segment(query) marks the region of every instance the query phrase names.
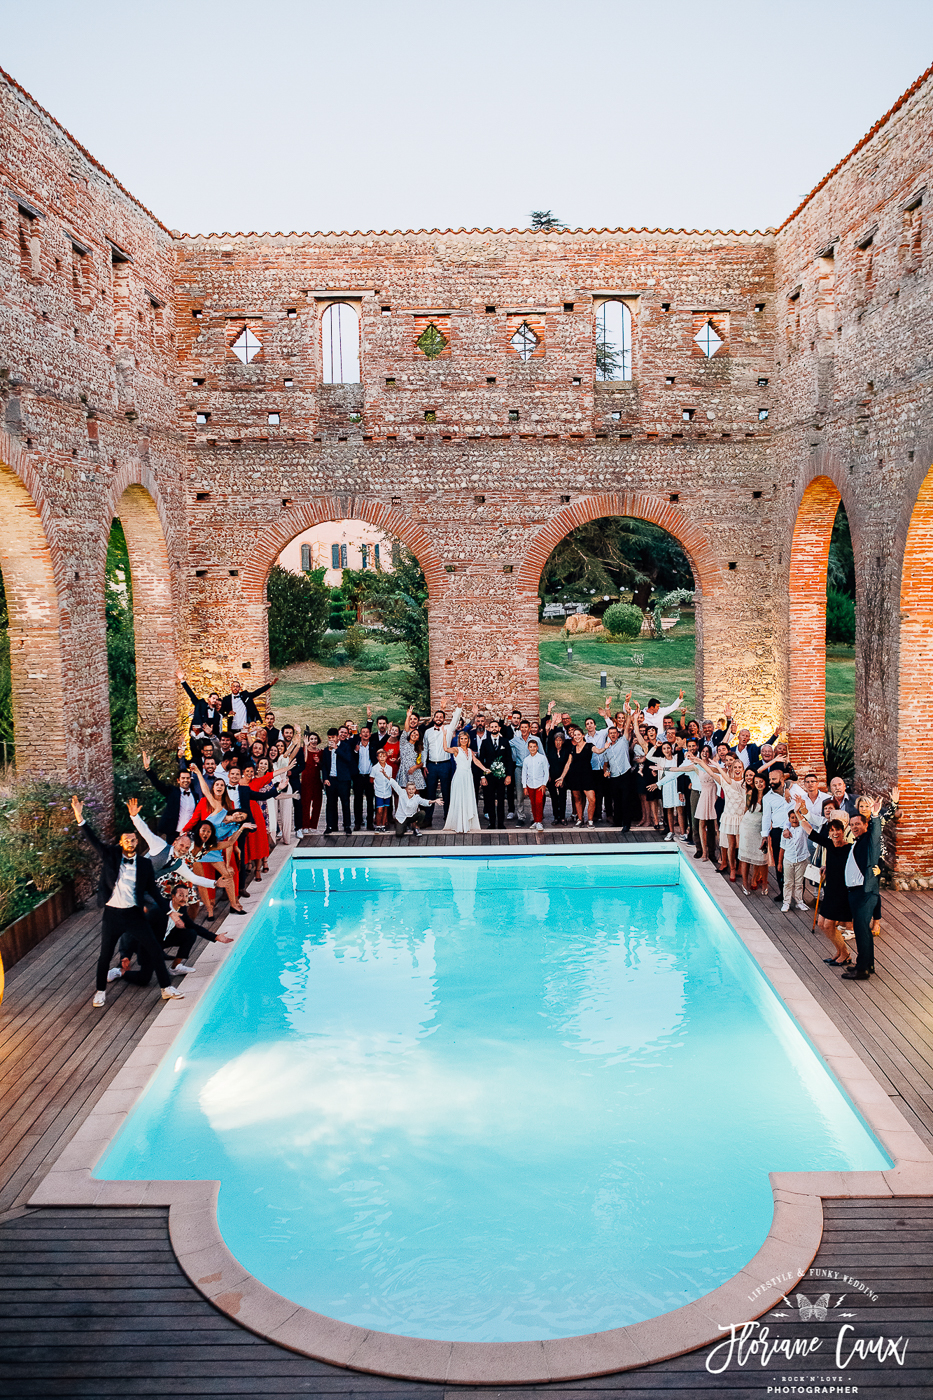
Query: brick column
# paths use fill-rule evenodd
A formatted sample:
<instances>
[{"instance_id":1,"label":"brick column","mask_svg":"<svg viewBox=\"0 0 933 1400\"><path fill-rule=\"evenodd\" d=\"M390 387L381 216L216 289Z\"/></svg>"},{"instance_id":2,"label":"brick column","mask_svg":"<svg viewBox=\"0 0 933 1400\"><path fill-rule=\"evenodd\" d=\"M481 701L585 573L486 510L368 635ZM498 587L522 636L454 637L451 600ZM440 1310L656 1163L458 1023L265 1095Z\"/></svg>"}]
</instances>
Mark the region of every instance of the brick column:
<instances>
[{"instance_id":1,"label":"brick column","mask_svg":"<svg viewBox=\"0 0 933 1400\"><path fill-rule=\"evenodd\" d=\"M162 524L153 498L143 486L130 485L123 494L116 509L126 537L131 571L136 662L136 680L139 723L146 728L175 720L177 711L173 674L177 667L171 573Z\"/></svg>"},{"instance_id":2,"label":"brick column","mask_svg":"<svg viewBox=\"0 0 933 1400\"><path fill-rule=\"evenodd\" d=\"M826 587L829 550L833 525L841 498L838 488L827 476L819 476L807 488L800 503L792 541L789 583L789 683L791 752L798 772L812 770L821 775L825 773L823 751L825 724L826 653Z\"/></svg>"},{"instance_id":3,"label":"brick column","mask_svg":"<svg viewBox=\"0 0 933 1400\"><path fill-rule=\"evenodd\" d=\"M900 875L933 875L933 841L930 834L929 805L933 779L933 752L924 740L929 728L930 695L933 688L933 469L922 483L909 525L903 562L900 604L901 610L899 669L897 780L900 786L900 810L896 830L896 867Z\"/></svg>"}]
</instances>

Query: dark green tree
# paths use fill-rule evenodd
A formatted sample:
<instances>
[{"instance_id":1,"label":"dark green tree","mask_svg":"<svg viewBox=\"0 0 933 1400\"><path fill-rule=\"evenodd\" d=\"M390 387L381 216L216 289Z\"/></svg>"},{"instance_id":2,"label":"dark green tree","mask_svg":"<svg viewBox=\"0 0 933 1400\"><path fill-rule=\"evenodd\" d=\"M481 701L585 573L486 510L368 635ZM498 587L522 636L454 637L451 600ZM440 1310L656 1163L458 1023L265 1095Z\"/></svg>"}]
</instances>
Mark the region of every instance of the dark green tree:
<instances>
[{"instance_id":1,"label":"dark green tree","mask_svg":"<svg viewBox=\"0 0 933 1400\"><path fill-rule=\"evenodd\" d=\"M393 550L394 570L367 571L356 576L362 579L367 610L379 620L380 627L371 634L385 643L402 643L410 668L402 674L398 687L399 696L421 713L427 712L430 702L430 676L427 605L428 592L423 572L415 556L405 546L400 546L397 555Z\"/></svg>"},{"instance_id":2,"label":"dark green tree","mask_svg":"<svg viewBox=\"0 0 933 1400\"><path fill-rule=\"evenodd\" d=\"M568 227L550 210L535 210L530 213L531 229L538 231L560 231Z\"/></svg>"},{"instance_id":3,"label":"dark green tree","mask_svg":"<svg viewBox=\"0 0 933 1400\"><path fill-rule=\"evenodd\" d=\"M119 519L114 519L109 536L105 572L105 605L111 725L111 747L115 761L123 762L132 747L138 718L136 680L135 640L133 626L133 601L131 572L125 535Z\"/></svg>"},{"instance_id":4,"label":"dark green tree","mask_svg":"<svg viewBox=\"0 0 933 1400\"><path fill-rule=\"evenodd\" d=\"M840 502L834 522L830 544L827 573L827 590L855 599L855 573L854 556L849 524L844 506Z\"/></svg>"},{"instance_id":5,"label":"dark green tree","mask_svg":"<svg viewBox=\"0 0 933 1400\"><path fill-rule=\"evenodd\" d=\"M667 591L679 588L694 588L693 577L687 557L676 539L666 531L646 521L625 517L607 517L575 527L556 547L545 566L540 587L543 596L561 601L567 599L582 601L593 594L600 596L631 590L633 605L645 609L653 589Z\"/></svg>"},{"instance_id":6,"label":"dark green tree","mask_svg":"<svg viewBox=\"0 0 933 1400\"><path fill-rule=\"evenodd\" d=\"M267 586L270 664L274 669L310 659L318 654L322 638L327 627L331 609L330 593L323 581L326 570L322 568L298 574L276 565L271 570Z\"/></svg>"}]
</instances>

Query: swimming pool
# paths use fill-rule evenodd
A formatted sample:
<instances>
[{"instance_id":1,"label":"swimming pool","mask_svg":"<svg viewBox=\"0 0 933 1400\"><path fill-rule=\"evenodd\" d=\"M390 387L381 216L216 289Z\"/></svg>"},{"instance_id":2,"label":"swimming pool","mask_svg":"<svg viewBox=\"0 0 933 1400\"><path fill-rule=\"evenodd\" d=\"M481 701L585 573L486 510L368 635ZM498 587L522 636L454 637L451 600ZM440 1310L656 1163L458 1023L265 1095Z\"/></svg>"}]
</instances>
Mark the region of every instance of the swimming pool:
<instances>
[{"instance_id":1,"label":"swimming pool","mask_svg":"<svg viewBox=\"0 0 933 1400\"><path fill-rule=\"evenodd\" d=\"M243 1268L287 1299L350 1324L412 1337L494 1342L565 1337L623 1326L688 1304L738 1272L758 1250L771 1224L773 1203L768 1171L885 1170L891 1162L679 854L508 854L297 860L283 871L95 1172L102 1179L220 1179L219 1230Z\"/></svg>"}]
</instances>

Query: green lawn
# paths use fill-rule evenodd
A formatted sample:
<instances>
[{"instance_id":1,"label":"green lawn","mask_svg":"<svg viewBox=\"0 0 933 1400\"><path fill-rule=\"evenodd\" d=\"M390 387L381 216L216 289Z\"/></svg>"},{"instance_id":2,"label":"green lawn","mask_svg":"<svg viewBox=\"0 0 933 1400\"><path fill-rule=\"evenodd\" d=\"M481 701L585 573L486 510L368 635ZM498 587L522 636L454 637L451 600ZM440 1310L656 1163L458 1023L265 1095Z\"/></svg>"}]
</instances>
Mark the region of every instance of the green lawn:
<instances>
[{"instance_id":1,"label":"green lawn","mask_svg":"<svg viewBox=\"0 0 933 1400\"><path fill-rule=\"evenodd\" d=\"M614 644L596 639L561 637L559 628L542 628L539 654L541 710L554 698L557 708L581 717L592 712L607 697L624 696L629 690L642 705L655 694L666 707L683 687L688 711L692 716L695 698L694 648L695 630L692 616L687 614L662 642L643 640L633 643ZM376 715L383 712L398 723L404 718L406 706L393 687L405 667L403 647L369 643L367 649L383 653L392 665L389 672L356 672L349 666L334 668L313 661L285 669L270 698L278 720L287 719L303 727L306 723L321 733L349 716L362 723L369 702ZM839 646L827 648L827 723L840 727L854 715L855 662L853 648ZM600 671L607 672L607 690L600 690ZM567 658L568 642L574 648L571 662Z\"/></svg>"}]
</instances>

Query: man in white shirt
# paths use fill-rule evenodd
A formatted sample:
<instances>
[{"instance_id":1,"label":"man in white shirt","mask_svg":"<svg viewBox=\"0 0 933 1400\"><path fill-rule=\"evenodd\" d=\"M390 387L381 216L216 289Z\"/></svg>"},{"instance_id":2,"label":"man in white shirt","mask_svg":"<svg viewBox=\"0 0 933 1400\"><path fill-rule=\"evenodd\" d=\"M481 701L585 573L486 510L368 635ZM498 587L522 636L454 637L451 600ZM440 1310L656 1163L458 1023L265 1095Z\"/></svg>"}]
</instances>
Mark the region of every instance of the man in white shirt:
<instances>
[{"instance_id":1,"label":"man in white shirt","mask_svg":"<svg viewBox=\"0 0 933 1400\"><path fill-rule=\"evenodd\" d=\"M400 838L407 834L420 837L421 833L415 821L420 807L428 808L443 801L442 797L426 800L419 796L413 783L409 783L404 790L394 778L389 778L389 786L397 795L394 817L395 835Z\"/></svg>"},{"instance_id":2,"label":"man in white shirt","mask_svg":"<svg viewBox=\"0 0 933 1400\"><path fill-rule=\"evenodd\" d=\"M530 733L530 723L526 720L522 720L509 741L515 765L514 781L510 786L507 802L512 809L507 812L507 819L524 820L524 789L522 775L523 764L528 755L528 740Z\"/></svg>"},{"instance_id":3,"label":"man in white shirt","mask_svg":"<svg viewBox=\"0 0 933 1400\"><path fill-rule=\"evenodd\" d=\"M642 733L646 733L648 727L652 726L656 728L659 743L663 738L663 724L664 718L679 709L684 698L684 693L681 688L678 698L669 706L661 709L659 700L655 697L650 699L644 711L641 724Z\"/></svg>"},{"instance_id":4,"label":"man in white shirt","mask_svg":"<svg viewBox=\"0 0 933 1400\"><path fill-rule=\"evenodd\" d=\"M606 731L605 741L601 744L593 742L593 762L601 762L608 770L608 778L603 774L607 818L613 826L619 826L624 830L630 830L632 787L631 759L629 741L613 724Z\"/></svg>"},{"instance_id":5,"label":"man in white shirt","mask_svg":"<svg viewBox=\"0 0 933 1400\"><path fill-rule=\"evenodd\" d=\"M784 878L783 873L783 856L781 848L781 839L792 804L789 800L784 769L780 764L775 764L769 771L770 788L763 798L761 827L762 837L761 850L767 850L769 843L780 895L775 897L775 902L783 903Z\"/></svg>"},{"instance_id":6,"label":"man in white shirt","mask_svg":"<svg viewBox=\"0 0 933 1400\"><path fill-rule=\"evenodd\" d=\"M424 731L424 754L426 765L426 781L425 794L432 804L439 783L442 795L445 818L449 809L451 784L453 776L452 758L445 748L445 744L450 744L461 715L464 697L460 694L456 698L456 708L448 724L444 709L439 709L434 712L432 725ZM425 827L431 827L433 812L425 820Z\"/></svg>"}]
</instances>

